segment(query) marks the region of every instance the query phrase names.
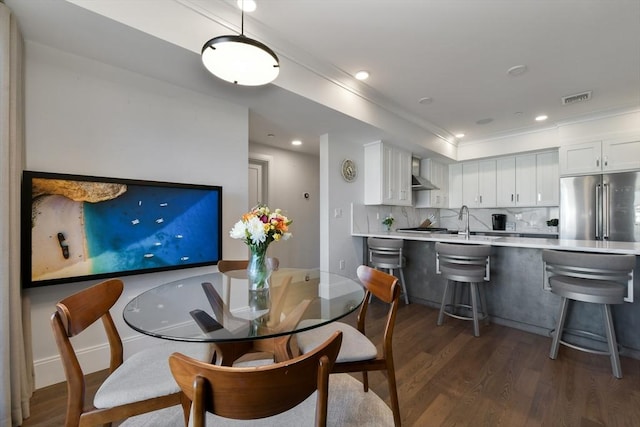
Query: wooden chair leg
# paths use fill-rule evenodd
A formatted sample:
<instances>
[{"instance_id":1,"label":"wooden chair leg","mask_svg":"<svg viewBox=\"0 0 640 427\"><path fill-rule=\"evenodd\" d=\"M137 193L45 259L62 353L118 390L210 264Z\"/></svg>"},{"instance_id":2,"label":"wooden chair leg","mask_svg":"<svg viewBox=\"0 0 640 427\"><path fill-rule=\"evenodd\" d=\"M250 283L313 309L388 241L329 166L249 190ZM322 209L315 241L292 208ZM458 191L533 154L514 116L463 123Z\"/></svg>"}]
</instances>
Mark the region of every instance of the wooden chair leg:
<instances>
[{"instance_id":1,"label":"wooden chair leg","mask_svg":"<svg viewBox=\"0 0 640 427\"><path fill-rule=\"evenodd\" d=\"M368 381L368 373L367 371L363 371L362 373L363 379L363 388L364 392L368 392L369 388Z\"/></svg>"}]
</instances>

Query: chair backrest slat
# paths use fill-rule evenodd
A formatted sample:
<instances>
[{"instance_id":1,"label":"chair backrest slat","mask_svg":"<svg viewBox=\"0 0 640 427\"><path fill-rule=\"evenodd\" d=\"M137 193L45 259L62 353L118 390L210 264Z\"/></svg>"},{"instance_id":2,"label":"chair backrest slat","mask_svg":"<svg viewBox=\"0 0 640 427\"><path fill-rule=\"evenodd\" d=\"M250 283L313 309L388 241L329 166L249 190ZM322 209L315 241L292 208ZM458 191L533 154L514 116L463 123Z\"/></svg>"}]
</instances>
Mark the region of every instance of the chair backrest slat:
<instances>
[{"instance_id":1,"label":"chair backrest slat","mask_svg":"<svg viewBox=\"0 0 640 427\"><path fill-rule=\"evenodd\" d=\"M59 312L68 336L73 337L80 333L103 316L108 313L110 309L117 301L121 295L123 290L123 282L119 279L112 279L100 283L84 290L76 293L60 301L56 306L58 312Z\"/></svg>"},{"instance_id":2,"label":"chair backrest slat","mask_svg":"<svg viewBox=\"0 0 640 427\"><path fill-rule=\"evenodd\" d=\"M324 399L324 408L326 408L328 377L339 351L343 334L338 330L326 341L313 351L288 361L257 367L223 367L202 362L179 353L172 354L169 359L170 367L176 381L185 394L194 404L194 421L203 418L203 410L226 418L248 420L272 416L289 410L308 398L314 391L319 390L319 399ZM326 421L326 413L320 419Z\"/></svg>"}]
</instances>

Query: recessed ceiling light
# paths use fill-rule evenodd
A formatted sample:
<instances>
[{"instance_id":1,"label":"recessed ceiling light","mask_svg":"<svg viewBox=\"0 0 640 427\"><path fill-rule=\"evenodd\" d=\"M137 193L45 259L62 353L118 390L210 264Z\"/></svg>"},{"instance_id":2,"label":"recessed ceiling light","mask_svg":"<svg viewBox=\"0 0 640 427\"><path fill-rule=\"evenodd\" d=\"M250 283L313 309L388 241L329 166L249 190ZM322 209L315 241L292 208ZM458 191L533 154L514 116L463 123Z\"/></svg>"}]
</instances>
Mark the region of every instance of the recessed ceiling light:
<instances>
[{"instance_id":1,"label":"recessed ceiling light","mask_svg":"<svg viewBox=\"0 0 640 427\"><path fill-rule=\"evenodd\" d=\"M424 97L418 100L419 103L425 105L431 104L433 101L434 100L430 97Z\"/></svg>"},{"instance_id":2,"label":"recessed ceiling light","mask_svg":"<svg viewBox=\"0 0 640 427\"><path fill-rule=\"evenodd\" d=\"M355 75L355 78L359 80L364 80L368 79L369 75L369 72L365 70L360 70L362 71L358 71Z\"/></svg>"},{"instance_id":3,"label":"recessed ceiling light","mask_svg":"<svg viewBox=\"0 0 640 427\"><path fill-rule=\"evenodd\" d=\"M462 138L466 135L463 133L459 133L454 135L456 136L454 137L458 138Z\"/></svg>"},{"instance_id":4,"label":"recessed ceiling light","mask_svg":"<svg viewBox=\"0 0 640 427\"><path fill-rule=\"evenodd\" d=\"M246 12L252 12L256 10L257 6L255 1L253 0L237 0L237 4L238 8Z\"/></svg>"},{"instance_id":5,"label":"recessed ceiling light","mask_svg":"<svg viewBox=\"0 0 640 427\"><path fill-rule=\"evenodd\" d=\"M487 124L492 122L494 120L491 118L484 118L486 119L481 119L477 121L476 120L476 124L481 125Z\"/></svg>"},{"instance_id":6,"label":"recessed ceiling light","mask_svg":"<svg viewBox=\"0 0 640 427\"><path fill-rule=\"evenodd\" d=\"M510 76L515 77L519 76L527 72L527 70L528 70L526 65L517 65L508 69L507 72Z\"/></svg>"},{"instance_id":7,"label":"recessed ceiling light","mask_svg":"<svg viewBox=\"0 0 640 427\"><path fill-rule=\"evenodd\" d=\"M295 140L291 141L291 144L295 146L299 146L302 145L302 141L300 140Z\"/></svg>"},{"instance_id":8,"label":"recessed ceiling light","mask_svg":"<svg viewBox=\"0 0 640 427\"><path fill-rule=\"evenodd\" d=\"M536 119L534 120L539 121L543 121L547 120L548 116L546 115L540 115L534 118Z\"/></svg>"}]
</instances>

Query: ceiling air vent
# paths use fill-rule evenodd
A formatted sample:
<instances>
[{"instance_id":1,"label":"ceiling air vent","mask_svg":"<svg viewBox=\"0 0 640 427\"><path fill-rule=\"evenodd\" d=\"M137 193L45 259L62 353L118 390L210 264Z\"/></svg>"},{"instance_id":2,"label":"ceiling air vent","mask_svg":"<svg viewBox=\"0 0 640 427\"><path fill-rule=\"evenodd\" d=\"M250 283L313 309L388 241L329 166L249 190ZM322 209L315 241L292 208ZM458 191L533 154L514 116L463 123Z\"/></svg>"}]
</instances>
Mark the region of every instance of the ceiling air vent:
<instances>
[{"instance_id":1,"label":"ceiling air vent","mask_svg":"<svg viewBox=\"0 0 640 427\"><path fill-rule=\"evenodd\" d=\"M589 91L581 93L562 97L562 105L568 105L579 102L587 101L591 99L591 96L592 92L590 91Z\"/></svg>"}]
</instances>

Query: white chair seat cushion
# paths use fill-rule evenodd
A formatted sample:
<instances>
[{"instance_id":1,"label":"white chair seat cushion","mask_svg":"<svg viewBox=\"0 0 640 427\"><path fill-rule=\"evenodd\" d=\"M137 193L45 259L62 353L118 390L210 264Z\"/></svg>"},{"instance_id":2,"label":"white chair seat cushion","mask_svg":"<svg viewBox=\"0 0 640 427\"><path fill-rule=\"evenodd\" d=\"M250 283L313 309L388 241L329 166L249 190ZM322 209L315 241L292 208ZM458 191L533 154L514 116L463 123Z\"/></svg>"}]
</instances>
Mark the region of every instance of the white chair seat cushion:
<instances>
[{"instance_id":1,"label":"white chair seat cushion","mask_svg":"<svg viewBox=\"0 0 640 427\"><path fill-rule=\"evenodd\" d=\"M328 403L327 426L342 427L385 427L394 425L392 412L383 400L372 391L364 392L362 383L347 374L332 374L329 380L329 398ZM313 393L310 397L294 408L284 413L274 416L256 420L236 420L223 418L207 413L206 425L214 427L237 427L241 426L262 427L290 427L313 426L315 418L316 393ZM174 427L183 425L183 414L180 405L130 418L121 424L120 427Z\"/></svg>"},{"instance_id":2,"label":"white chair seat cushion","mask_svg":"<svg viewBox=\"0 0 640 427\"><path fill-rule=\"evenodd\" d=\"M330 337L335 331L340 330L343 334L342 344L336 360L337 363L367 360L375 359L377 355L377 350L375 345L355 328L347 324L340 322L333 322L326 325L296 334L297 343L301 353L305 354L316 348ZM299 326L304 327L313 324L314 320L304 320L300 322Z\"/></svg>"},{"instance_id":3,"label":"white chair seat cushion","mask_svg":"<svg viewBox=\"0 0 640 427\"><path fill-rule=\"evenodd\" d=\"M106 379L97 392L94 399L94 407L99 408L110 408L159 396L167 395L178 392L180 390L170 371L168 360L170 355L174 352L179 352L200 360L210 362L212 355L212 345L204 343L174 342L173 341L150 347L132 355Z\"/></svg>"}]
</instances>

